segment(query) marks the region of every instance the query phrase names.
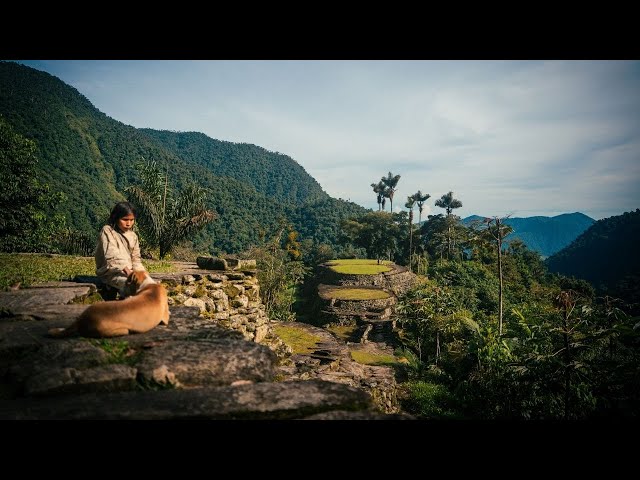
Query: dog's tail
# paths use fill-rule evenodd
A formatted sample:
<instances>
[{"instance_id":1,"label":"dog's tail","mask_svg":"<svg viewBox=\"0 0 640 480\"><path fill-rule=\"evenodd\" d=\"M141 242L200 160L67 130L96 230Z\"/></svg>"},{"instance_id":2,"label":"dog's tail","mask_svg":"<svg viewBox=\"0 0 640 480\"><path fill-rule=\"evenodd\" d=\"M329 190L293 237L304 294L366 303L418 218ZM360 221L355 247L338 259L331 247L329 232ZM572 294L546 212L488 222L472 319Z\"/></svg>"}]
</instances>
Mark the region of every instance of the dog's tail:
<instances>
[{"instance_id":1,"label":"dog's tail","mask_svg":"<svg viewBox=\"0 0 640 480\"><path fill-rule=\"evenodd\" d=\"M67 328L52 328L48 330L49 336L56 338L61 338L75 336L78 332L77 323L75 322Z\"/></svg>"}]
</instances>

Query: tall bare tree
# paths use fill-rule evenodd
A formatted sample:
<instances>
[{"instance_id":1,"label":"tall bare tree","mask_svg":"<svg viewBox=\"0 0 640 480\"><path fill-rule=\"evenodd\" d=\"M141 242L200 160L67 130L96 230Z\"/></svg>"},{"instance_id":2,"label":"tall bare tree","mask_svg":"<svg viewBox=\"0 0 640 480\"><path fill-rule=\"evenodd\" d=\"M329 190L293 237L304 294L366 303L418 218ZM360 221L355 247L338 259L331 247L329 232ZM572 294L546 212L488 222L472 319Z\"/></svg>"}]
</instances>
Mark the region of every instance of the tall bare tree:
<instances>
[{"instance_id":1,"label":"tall bare tree","mask_svg":"<svg viewBox=\"0 0 640 480\"><path fill-rule=\"evenodd\" d=\"M502 335L503 325L503 283L502 260L502 248L504 238L513 231L512 227L504 223L504 220L509 216L501 218L495 216L492 218L487 218L486 221L488 234L492 237L495 242L497 252L498 260L499 290L499 335Z\"/></svg>"},{"instance_id":2,"label":"tall bare tree","mask_svg":"<svg viewBox=\"0 0 640 480\"><path fill-rule=\"evenodd\" d=\"M416 201L413 195L407 197L407 201L404 206L409 209L409 268L412 272L411 258L412 260L412 248L413 226L413 209Z\"/></svg>"}]
</instances>

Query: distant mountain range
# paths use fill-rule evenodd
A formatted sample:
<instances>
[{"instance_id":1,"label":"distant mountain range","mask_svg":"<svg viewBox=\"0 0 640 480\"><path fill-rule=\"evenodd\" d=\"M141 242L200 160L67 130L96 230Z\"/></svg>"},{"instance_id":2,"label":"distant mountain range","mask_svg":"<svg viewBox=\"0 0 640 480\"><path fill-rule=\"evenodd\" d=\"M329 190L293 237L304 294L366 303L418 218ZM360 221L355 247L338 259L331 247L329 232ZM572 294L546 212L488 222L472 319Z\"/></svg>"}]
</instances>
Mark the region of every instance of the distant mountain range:
<instances>
[{"instance_id":1,"label":"distant mountain range","mask_svg":"<svg viewBox=\"0 0 640 480\"><path fill-rule=\"evenodd\" d=\"M546 260L549 271L584 279L593 284L599 292L606 292L626 299L635 303L640 302L640 248L640 208L632 212L627 212L622 215L609 217L598 221L573 241L571 245Z\"/></svg>"},{"instance_id":2,"label":"distant mountain range","mask_svg":"<svg viewBox=\"0 0 640 480\"><path fill-rule=\"evenodd\" d=\"M506 237L505 242L507 244L518 238L530 249L540 253L545 259L566 247L582 233L595 223L595 220L581 213L577 213L563 214L551 217L538 216L519 218L507 218L504 223L510 225L514 232ZM466 227L475 222L482 221L485 217L474 215L462 219Z\"/></svg>"}]
</instances>

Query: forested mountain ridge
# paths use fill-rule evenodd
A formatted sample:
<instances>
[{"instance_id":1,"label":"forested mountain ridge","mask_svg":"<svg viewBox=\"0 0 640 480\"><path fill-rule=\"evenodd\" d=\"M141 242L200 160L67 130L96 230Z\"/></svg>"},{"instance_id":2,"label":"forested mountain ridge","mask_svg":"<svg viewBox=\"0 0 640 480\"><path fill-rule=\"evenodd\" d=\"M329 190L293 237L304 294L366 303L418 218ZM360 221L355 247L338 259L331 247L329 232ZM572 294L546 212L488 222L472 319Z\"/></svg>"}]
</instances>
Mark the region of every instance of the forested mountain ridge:
<instances>
[{"instance_id":1,"label":"forested mountain ridge","mask_svg":"<svg viewBox=\"0 0 640 480\"><path fill-rule=\"evenodd\" d=\"M595 222L595 220L579 212L567 214L563 214L551 217L539 216L520 218L506 218L504 223L512 227L513 231L505 240L506 245L519 238L530 249L539 252L544 258L552 255L568 245ZM463 223L468 226L475 221L482 221L483 217L475 215L463 219Z\"/></svg>"},{"instance_id":2,"label":"forested mountain ridge","mask_svg":"<svg viewBox=\"0 0 640 480\"><path fill-rule=\"evenodd\" d=\"M314 178L308 175L304 168L288 156L280 153L274 153L256 145L216 140L198 132L183 132L161 131L150 129L139 129L180 158L186 158L194 163L205 167L217 175L230 177L251 185L258 191L279 201L286 201L295 204L325 199L329 197Z\"/></svg>"},{"instance_id":3,"label":"forested mountain ridge","mask_svg":"<svg viewBox=\"0 0 640 480\"><path fill-rule=\"evenodd\" d=\"M134 128L111 118L98 110L78 91L52 75L12 62L0 62L0 115L20 134L37 142L38 174L55 191L63 192L67 198L56 207L56 211L64 214L69 226L92 235L101 227L114 203L124 199L124 189L136 181L137 165L150 159L163 167L168 167L170 184L179 192L187 182L194 181L210 192L210 205L218 214L218 218L194 239L197 246L216 252L234 253L258 243L265 232L272 232L283 220L292 224L295 229L304 233L300 238L322 239L330 243L335 243L339 220L356 212L365 212L364 208L341 200L331 199L305 170L290 157L252 145L218 141L199 133L180 133ZM327 202L333 206L333 215L325 220L315 219L313 228L305 223L306 216L298 212L308 211L307 204L322 204Z\"/></svg>"},{"instance_id":4,"label":"forested mountain ridge","mask_svg":"<svg viewBox=\"0 0 640 480\"><path fill-rule=\"evenodd\" d=\"M550 272L556 272L584 279L593 284L599 291L611 294L624 296L625 292L640 280L640 251L637 244L640 239L640 209L599 220L577 238L567 247L549 258L545 262Z\"/></svg>"}]
</instances>

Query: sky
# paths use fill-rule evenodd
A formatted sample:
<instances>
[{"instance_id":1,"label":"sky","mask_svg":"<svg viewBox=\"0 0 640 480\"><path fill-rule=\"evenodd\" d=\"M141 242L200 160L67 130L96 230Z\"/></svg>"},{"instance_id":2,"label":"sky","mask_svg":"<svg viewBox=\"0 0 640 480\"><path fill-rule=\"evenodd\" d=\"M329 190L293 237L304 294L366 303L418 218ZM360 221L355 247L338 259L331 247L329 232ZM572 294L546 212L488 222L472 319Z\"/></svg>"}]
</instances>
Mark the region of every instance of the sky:
<instances>
[{"instance_id":1,"label":"sky","mask_svg":"<svg viewBox=\"0 0 640 480\"><path fill-rule=\"evenodd\" d=\"M401 176L394 198L394 212L403 209L408 197L419 190L430 195L422 215L445 212L433 203L450 190L464 205L454 212L463 218L469 215L523 217L581 212L597 220L640 208L640 61L388 60L235 60L117 60L48 60L19 62L51 74L74 87L103 113L128 125L163 130L202 132L213 139L254 144L290 156L315 178L327 194L377 210L376 196L370 187L389 172Z\"/></svg>"}]
</instances>

